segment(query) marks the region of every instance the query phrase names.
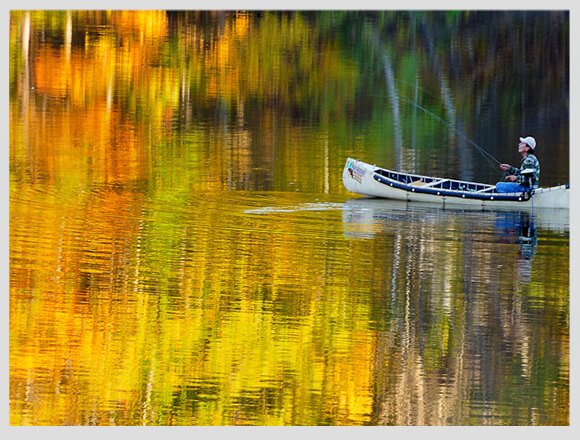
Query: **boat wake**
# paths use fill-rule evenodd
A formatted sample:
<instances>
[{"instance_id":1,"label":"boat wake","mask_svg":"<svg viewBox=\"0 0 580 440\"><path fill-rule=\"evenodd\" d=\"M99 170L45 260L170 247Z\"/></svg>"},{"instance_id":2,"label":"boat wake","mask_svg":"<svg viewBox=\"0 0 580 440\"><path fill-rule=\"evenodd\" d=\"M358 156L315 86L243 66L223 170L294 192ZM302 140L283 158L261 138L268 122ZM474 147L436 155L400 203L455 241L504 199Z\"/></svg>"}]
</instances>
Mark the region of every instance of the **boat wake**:
<instances>
[{"instance_id":1,"label":"boat wake","mask_svg":"<svg viewBox=\"0 0 580 440\"><path fill-rule=\"evenodd\" d=\"M278 207L266 207L254 209L244 211L244 213L249 214L257 214L262 215L269 214L284 213L288 213L306 211L319 211L343 209L344 207L344 203L336 203L324 202L322 203L306 203L300 204L296 206Z\"/></svg>"}]
</instances>

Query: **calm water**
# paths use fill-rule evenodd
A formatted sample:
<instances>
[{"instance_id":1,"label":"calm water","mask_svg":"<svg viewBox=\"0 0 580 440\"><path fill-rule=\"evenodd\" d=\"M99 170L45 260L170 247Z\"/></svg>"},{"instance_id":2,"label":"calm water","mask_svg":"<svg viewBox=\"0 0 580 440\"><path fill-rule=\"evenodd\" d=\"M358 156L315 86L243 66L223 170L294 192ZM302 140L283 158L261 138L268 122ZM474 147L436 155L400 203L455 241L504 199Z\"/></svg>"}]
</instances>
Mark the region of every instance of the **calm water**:
<instances>
[{"instance_id":1,"label":"calm water","mask_svg":"<svg viewBox=\"0 0 580 440\"><path fill-rule=\"evenodd\" d=\"M455 210L354 197L341 186L341 171L347 156L409 171L494 182L502 175L461 136L406 100L414 100L505 162L517 163L517 136L532 134L538 139L542 186L568 181L568 15L564 13L354 13L209 13L12 11L10 27L10 424L16 425L569 425L569 220L567 212L507 212Z\"/></svg>"}]
</instances>

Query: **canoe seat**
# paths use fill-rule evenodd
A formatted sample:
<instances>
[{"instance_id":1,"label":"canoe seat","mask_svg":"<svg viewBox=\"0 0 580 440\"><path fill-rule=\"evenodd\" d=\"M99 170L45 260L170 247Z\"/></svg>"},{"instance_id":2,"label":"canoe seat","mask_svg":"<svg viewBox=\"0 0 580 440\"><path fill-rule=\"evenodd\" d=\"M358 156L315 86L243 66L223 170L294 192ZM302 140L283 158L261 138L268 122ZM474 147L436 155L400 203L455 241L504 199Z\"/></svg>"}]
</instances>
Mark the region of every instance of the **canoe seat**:
<instances>
[{"instance_id":1,"label":"canoe seat","mask_svg":"<svg viewBox=\"0 0 580 440\"><path fill-rule=\"evenodd\" d=\"M441 184L440 188L443 188L442 184L450 180L448 179L437 179L439 180L435 180L427 185L428 187L432 187Z\"/></svg>"},{"instance_id":2,"label":"canoe seat","mask_svg":"<svg viewBox=\"0 0 580 440\"><path fill-rule=\"evenodd\" d=\"M428 184L429 183L422 181L424 180L418 180L411 183L409 184L412 186L424 186Z\"/></svg>"}]
</instances>

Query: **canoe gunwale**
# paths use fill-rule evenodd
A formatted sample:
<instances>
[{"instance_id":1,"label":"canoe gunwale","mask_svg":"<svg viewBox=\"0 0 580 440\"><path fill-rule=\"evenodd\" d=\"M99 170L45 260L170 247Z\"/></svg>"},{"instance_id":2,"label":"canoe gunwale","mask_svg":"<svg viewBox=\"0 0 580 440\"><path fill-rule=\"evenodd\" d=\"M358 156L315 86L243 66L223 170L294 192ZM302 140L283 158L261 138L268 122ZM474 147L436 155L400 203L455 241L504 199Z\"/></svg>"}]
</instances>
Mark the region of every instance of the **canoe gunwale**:
<instances>
[{"instance_id":1,"label":"canoe gunwale","mask_svg":"<svg viewBox=\"0 0 580 440\"><path fill-rule=\"evenodd\" d=\"M373 170L373 176L374 180L380 183L403 191L420 193L439 196L465 198L479 200L484 200L499 201L503 200L508 201L517 201L524 202L530 199L531 191L527 191L522 193L491 193L475 192L459 190L454 190L439 188L416 186L409 184L405 184L395 180L387 178Z\"/></svg>"}]
</instances>

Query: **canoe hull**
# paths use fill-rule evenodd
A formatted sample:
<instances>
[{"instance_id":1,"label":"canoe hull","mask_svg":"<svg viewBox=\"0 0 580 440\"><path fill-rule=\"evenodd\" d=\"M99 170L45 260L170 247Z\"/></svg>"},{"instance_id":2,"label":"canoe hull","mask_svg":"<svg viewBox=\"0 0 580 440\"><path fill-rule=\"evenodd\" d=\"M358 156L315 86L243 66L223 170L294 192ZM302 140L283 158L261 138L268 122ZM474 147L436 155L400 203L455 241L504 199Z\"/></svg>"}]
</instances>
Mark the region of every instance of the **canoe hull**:
<instances>
[{"instance_id":1,"label":"canoe hull","mask_svg":"<svg viewBox=\"0 0 580 440\"><path fill-rule=\"evenodd\" d=\"M422 187L417 187L389 178L390 171L348 157L344 168L342 178L345 188L351 192L367 196L412 202L432 203L438 205L453 205L486 208L526 209L534 207L556 209L569 209L569 188L566 184L549 188L538 188L531 199L520 193L499 194L488 191L437 190L429 185ZM452 181L456 183L463 183L465 187L477 185L482 188L491 188L491 185L483 185L465 181ZM413 178L428 181L436 179L425 176L415 175L408 175ZM393 173L399 175L404 175L404 173Z\"/></svg>"}]
</instances>

